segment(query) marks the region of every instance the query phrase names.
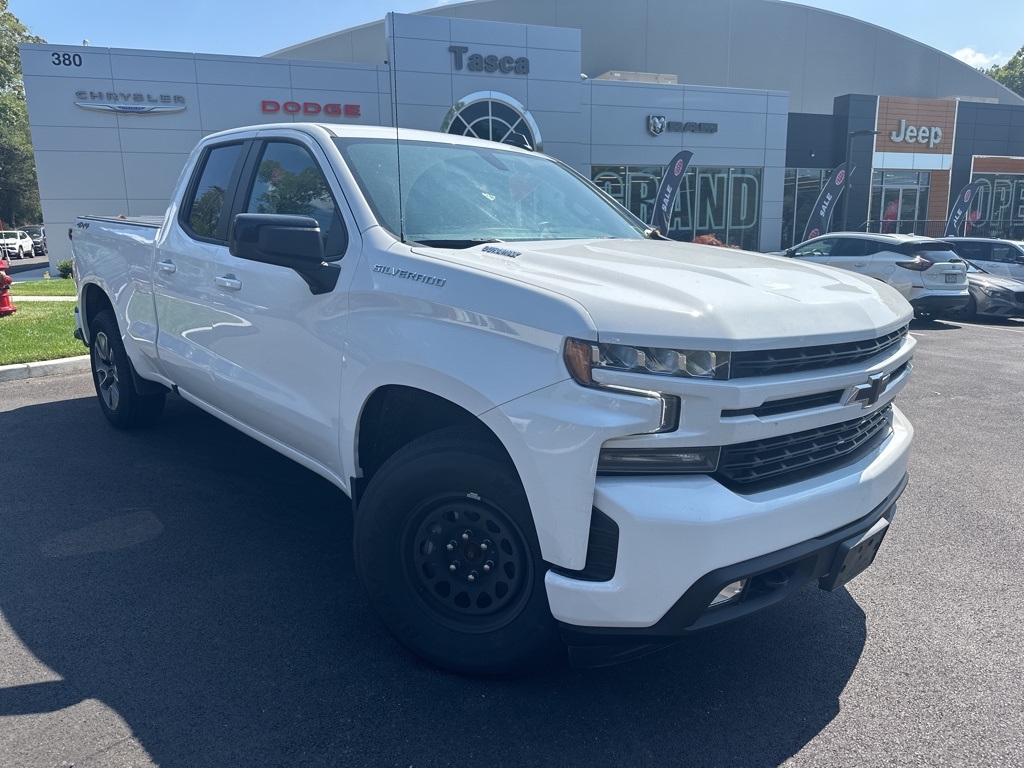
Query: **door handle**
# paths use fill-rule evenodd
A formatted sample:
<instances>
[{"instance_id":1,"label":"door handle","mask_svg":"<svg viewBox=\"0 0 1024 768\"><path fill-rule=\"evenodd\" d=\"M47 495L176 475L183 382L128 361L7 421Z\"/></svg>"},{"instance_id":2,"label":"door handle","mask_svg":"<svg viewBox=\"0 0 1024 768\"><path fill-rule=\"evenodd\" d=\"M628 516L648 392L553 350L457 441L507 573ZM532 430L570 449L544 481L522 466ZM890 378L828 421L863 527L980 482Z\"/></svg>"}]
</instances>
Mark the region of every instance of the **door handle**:
<instances>
[{"instance_id":1,"label":"door handle","mask_svg":"<svg viewBox=\"0 0 1024 768\"><path fill-rule=\"evenodd\" d=\"M169 275L175 273L177 268L172 262L168 261L164 261L157 264L157 268L160 273Z\"/></svg>"},{"instance_id":2,"label":"door handle","mask_svg":"<svg viewBox=\"0 0 1024 768\"><path fill-rule=\"evenodd\" d=\"M857 268L863 268L867 266L867 263L856 263L852 265Z\"/></svg>"},{"instance_id":3,"label":"door handle","mask_svg":"<svg viewBox=\"0 0 1024 768\"><path fill-rule=\"evenodd\" d=\"M218 276L214 278L214 283L218 286L226 290L233 291L237 291L241 289L242 285L241 281L235 278L232 274L229 274L224 276Z\"/></svg>"}]
</instances>

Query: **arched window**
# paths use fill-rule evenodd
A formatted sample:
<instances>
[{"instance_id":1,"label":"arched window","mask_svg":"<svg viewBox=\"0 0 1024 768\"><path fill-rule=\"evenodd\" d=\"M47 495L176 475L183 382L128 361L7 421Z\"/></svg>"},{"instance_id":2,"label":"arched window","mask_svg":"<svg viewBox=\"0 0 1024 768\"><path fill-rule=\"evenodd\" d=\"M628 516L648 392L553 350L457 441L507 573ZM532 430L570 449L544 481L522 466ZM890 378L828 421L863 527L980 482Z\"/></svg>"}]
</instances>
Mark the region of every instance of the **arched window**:
<instances>
[{"instance_id":1,"label":"arched window","mask_svg":"<svg viewBox=\"0 0 1024 768\"><path fill-rule=\"evenodd\" d=\"M450 109L441 127L442 132L478 138L530 149L541 152L542 147L540 134L536 123L522 104L507 95L496 92L478 92L463 98Z\"/></svg>"}]
</instances>

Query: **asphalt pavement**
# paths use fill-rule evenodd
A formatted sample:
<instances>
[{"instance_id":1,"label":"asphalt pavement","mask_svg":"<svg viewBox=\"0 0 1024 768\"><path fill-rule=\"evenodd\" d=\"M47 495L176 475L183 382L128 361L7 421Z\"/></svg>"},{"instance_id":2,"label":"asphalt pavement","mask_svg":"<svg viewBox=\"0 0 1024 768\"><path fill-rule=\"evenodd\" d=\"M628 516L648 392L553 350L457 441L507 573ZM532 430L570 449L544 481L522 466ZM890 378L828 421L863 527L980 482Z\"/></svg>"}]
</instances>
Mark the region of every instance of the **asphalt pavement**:
<instances>
[{"instance_id":1,"label":"asphalt pavement","mask_svg":"<svg viewBox=\"0 0 1024 768\"><path fill-rule=\"evenodd\" d=\"M560 666L524 681L481 681L441 672L418 661L392 639L368 608L352 568L349 500L333 486L177 398L170 398L162 423L149 431L121 432L106 425L86 373L0 384L0 766L560 766L1019 766L1024 764L1024 594L1021 590L1024 393L1024 322L995 324L915 324L919 345L910 384L898 400L917 428L909 486L875 564L836 594L810 588L763 614L686 639L669 649L618 667L582 671Z\"/></svg>"}]
</instances>

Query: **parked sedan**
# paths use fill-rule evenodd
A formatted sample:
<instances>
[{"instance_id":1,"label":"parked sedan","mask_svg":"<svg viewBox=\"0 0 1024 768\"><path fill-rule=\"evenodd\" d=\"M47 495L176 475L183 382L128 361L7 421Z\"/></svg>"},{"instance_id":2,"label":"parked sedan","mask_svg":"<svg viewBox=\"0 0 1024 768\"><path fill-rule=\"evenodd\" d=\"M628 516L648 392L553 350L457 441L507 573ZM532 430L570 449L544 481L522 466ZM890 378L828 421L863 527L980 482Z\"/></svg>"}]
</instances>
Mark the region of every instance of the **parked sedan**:
<instances>
[{"instance_id":1,"label":"parked sedan","mask_svg":"<svg viewBox=\"0 0 1024 768\"><path fill-rule=\"evenodd\" d=\"M34 250L34 245L30 236L26 232L15 230L10 231L0 231L0 250L10 259L16 258L20 259L32 257Z\"/></svg>"},{"instance_id":2,"label":"parked sedan","mask_svg":"<svg viewBox=\"0 0 1024 768\"><path fill-rule=\"evenodd\" d=\"M1010 278L992 274L971 262L965 259L967 266L967 276L970 299L968 305L962 310L950 313L948 316L959 319L973 319L980 316L1005 318L1024 317L1024 282Z\"/></svg>"},{"instance_id":3,"label":"parked sedan","mask_svg":"<svg viewBox=\"0 0 1024 768\"><path fill-rule=\"evenodd\" d=\"M938 316L967 308L969 299L966 277L966 266L949 243L925 237L895 234L880 234L853 232L837 232L814 238L778 254L802 260L841 268L881 280L896 288L913 307L917 317Z\"/></svg>"}]
</instances>

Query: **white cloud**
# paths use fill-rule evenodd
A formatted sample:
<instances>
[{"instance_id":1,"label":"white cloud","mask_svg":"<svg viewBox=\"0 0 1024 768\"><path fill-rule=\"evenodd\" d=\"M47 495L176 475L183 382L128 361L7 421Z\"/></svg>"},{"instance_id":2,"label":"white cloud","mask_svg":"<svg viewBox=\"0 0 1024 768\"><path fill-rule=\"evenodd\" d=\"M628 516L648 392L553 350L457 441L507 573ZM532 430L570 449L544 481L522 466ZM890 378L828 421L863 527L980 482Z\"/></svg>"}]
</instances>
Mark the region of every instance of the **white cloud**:
<instances>
[{"instance_id":1,"label":"white cloud","mask_svg":"<svg viewBox=\"0 0 1024 768\"><path fill-rule=\"evenodd\" d=\"M952 53L953 57L973 67L983 69L990 67L997 64L1000 65L1004 64L1008 61L1009 57L1001 53L990 55L977 51L970 47L964 47Z\"/></svg>"}]
</instances>

